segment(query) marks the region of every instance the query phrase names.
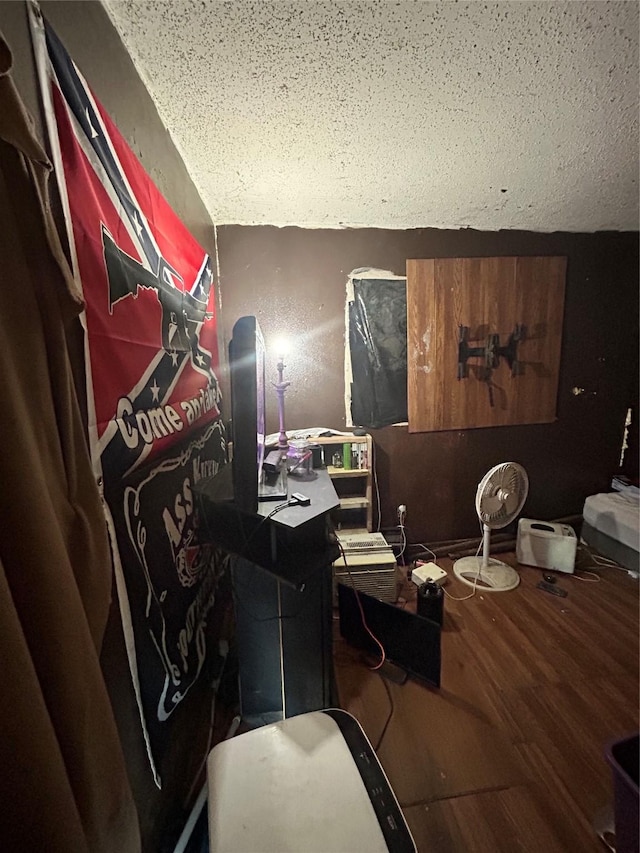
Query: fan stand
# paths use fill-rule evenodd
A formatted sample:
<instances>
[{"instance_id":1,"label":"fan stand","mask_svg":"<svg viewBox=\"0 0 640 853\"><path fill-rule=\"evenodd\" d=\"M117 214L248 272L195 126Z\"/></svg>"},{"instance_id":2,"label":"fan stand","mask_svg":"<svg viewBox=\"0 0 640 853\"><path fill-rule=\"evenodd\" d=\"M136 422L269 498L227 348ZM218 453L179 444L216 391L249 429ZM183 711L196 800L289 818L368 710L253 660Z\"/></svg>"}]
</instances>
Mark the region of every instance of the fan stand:
<instances>
[{"instance_id":1,"label":"fan stand","mask_svg":"<svg viewBox=\"0 0 640 853\"><path fill-rule=\"evenodd\" d=\"M520 576L514 569L507 564L489 557L490 541L490 528L484 523L483 528L483 556L471 556L458 559L453 566L455 576L464 583L475 588L488 592L508 591L517 587L520 581Z\"/></svg>"}]
</instances>

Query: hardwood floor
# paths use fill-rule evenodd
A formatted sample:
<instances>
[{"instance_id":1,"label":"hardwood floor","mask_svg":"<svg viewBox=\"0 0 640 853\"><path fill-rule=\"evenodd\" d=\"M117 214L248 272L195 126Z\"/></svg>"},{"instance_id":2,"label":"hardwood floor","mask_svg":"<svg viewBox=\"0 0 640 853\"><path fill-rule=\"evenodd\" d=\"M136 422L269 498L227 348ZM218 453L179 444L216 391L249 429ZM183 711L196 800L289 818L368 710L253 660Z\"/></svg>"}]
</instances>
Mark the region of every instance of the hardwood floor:
<instances>
[{"instance_id":1,"label":"hardwood floor","mask_svg":"<svg viewBox=\"0 0 640 853\"><path fill-rule=\"evenodd\" d=\"M403 685L387 682L368 668L360 653L343 642L335 624L335 671L340 705L358 718L375 747L388 776L421 853L476 853L526 851L601 853L605 848L592 827L599 811L612 805L612 771L604 756L608 744L638 730L638 582L615 568L598 568L599 584L558 574L558 584L569 592L563 599L535 588L542 574L538 568L518 567L522 583L509 593L487 593L479 590L465 602L446 597L442 639L442 682L439 690L411 678ZM451 575L446 591L460 598L472 591L453 576L450 560L437 561ZM415 586L405 583L401 592L415 595ZM516 567L515 554L499 556ZM415 609L415 602L407 601L406 609Z\"/></svg>"}]
</instances>

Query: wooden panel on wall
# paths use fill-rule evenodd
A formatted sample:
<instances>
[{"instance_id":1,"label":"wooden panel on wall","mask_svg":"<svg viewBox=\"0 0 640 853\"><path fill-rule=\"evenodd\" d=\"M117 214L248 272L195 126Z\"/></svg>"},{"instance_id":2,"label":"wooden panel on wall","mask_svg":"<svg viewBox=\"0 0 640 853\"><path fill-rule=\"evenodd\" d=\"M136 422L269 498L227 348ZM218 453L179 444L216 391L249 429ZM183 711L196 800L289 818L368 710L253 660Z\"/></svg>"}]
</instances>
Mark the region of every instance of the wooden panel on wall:
<instances>
[{"instance_id":1,"label":"wooden panel on wall","mask_svg":"<svg viewBox=\"0 0 640 853\"><path fill-rule=\"evenodd\" d=\"M563 321L566 257L479 257L475 258L447 258L407 261L408 412L410 432L420 432L522 424L549 423L555 421ZM486 369L485 353L490 335L495 335L494 369ZM525 326L521 338L509 348L510 339L519 324ZM466 327L465 344L460 349L461 327ZM517 358L517 375L512 375L511 363ZM459 378L459 361L466 376Z\"/></svg>"}]
</instances>

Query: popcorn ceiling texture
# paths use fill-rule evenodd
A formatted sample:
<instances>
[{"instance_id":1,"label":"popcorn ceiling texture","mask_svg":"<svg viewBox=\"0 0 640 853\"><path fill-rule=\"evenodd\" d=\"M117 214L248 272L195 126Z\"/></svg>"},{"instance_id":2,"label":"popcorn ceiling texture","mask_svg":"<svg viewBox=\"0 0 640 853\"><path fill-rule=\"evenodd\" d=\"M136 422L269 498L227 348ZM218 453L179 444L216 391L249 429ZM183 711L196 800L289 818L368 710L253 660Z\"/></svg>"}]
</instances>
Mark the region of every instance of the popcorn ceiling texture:
<instances>
[{"instance_id":1,"label":"popcorn ceiling texture","mask_svg":"<svg viewBox=\"0 0 640 853\"><path fill-rule=\"evenodd\" d=\"M535 231L637 230L638 226L638 2L632 2L311 2L248 2L103 0L213 219L218 224L259 224L338 227L525 229Z\"/></svg>"}]
</instances>

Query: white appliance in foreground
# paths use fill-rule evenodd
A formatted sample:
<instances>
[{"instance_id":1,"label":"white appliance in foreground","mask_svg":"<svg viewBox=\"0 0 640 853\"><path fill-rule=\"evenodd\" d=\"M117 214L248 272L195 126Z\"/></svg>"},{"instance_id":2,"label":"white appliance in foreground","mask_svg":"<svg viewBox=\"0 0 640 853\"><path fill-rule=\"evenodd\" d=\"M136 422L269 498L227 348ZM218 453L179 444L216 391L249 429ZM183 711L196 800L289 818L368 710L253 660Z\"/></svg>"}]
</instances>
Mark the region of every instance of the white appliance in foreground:
<instances>
[{"instance_id":1,"label":"white appliance in foreground","mask_svg":"<svg viewBox=\"0 0 640 853\"><path fill-rule=\"evenodd\" d=\"M516 548L516 557L520 564L573 574L574 570L577 547L577 538L573 528L568 525L525 518L520 518L518 525Z\"/></svg>"},{"instance_id":2,"label":"white appliance in foreground","mask_svg":"<svg viewBox=\"0 0 640 853\"><path fill-rule=\"evenodd\" d=\"M287 850L313 853L416 853L416 847L394 793L371 745L355 717L337 708L298 715L239 735L215 745L207 760L209 837L211 853L282 853Z\"/></svg>"},{"instance_id":3,"label":"white appliance in foreground","mask_svg":"<svg viewBox=\"0 0 640 853\"><path fill-rule=\"evenodd\" d=\"M340 582L349 585L353 585L357 590L373 596L384 602L393 603L397 600L397 562L392 550L381 533L336 533L343 554L333 563L334 589L334 597L337 596L336 584Z\"/></svg>"}]
</instances>

